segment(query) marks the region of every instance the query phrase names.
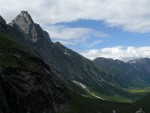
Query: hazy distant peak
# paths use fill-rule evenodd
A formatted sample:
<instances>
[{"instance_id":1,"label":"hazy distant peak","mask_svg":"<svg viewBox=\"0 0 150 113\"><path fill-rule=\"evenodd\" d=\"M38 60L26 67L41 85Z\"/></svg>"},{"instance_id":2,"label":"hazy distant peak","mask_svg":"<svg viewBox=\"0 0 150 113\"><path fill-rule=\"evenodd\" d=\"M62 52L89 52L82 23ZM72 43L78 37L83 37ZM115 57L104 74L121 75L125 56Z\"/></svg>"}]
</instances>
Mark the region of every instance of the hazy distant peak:
<instances>
[{"instance_id":1,"label":"hazy distant peak","mask_svg":"<svg viewBox=\"0 0 150 113\"><path fill-rule=\"evenodd\" d=\"M139 58L141 59L137 59L129 61L127 62L129 63L146 63L150 62L150 59L148 58Z\"/></svg>"}]
</instances>

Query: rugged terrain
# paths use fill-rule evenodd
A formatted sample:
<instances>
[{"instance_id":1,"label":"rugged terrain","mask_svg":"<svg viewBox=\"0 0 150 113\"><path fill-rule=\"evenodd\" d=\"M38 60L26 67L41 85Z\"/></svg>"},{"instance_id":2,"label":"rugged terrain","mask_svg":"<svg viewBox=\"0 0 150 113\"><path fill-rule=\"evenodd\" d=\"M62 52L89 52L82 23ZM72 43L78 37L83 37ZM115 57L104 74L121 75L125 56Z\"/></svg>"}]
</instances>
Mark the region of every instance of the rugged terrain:
<instances>
[{"instance_id":1,"label":"rugged terrain","mask_svg":"<svg viewBox=\"0 0 150 113\"><path fill-rule=\"evenodd\" d=\"M34 23L34 22L31 17L26 11L22 11L10 24L6 25L7 27L7 32L9 32L15 41L16 41L25 46L27 46L33 49L40 54L40 55L45 62L54 70L55 70L61 74L56 75L58 76L72 89L78 91L79 93L92 95L93 96L102 96L102 97L107 99L110 95L116 95L116 96L121 98L121 99L134 97L131 95L126 91L121 89L120 86L123 86L122 81L116 82L116 78L102 68L96 65L94 62L87 59L75 52L67 48L60 43L59 42L53 43L50 38L47 32L43 30L42 29L38 24ZM107 98L103 96L108 95Z\"/></svg>"},{"instance_id":2,"label":"rugged terrain","mask_svg":"<svg viewBox=\"0 0 150 113\"><path fill-rule=\"evenodd\" d=\"M30 15L26 11L22 11L11 23L7 24L4 19L0 16L0 106L0 113L43 113L53 113L63 110L64 113L109 113L114 110L120 113L132 113L139 109L142 107L146 113L150 112L148 108L149 108L149 104L143 105L144 101L140 99L150 92L149 85L150 87L150 72L149 70L150 66L149 59L142 59L138 60L130 61L126 63L122 61L102 58L97 58L96 60L92 61L85 58L79 54L69 49L63 45L59 42L53 43L50 38L49 34L45 31L37 24L33 21ZM146 96L144 100L147 99L146 103L149 103L149 96Z\"/></svg>"},{"instance_id":3,"label":"rugged terrain","mask_svg":"<svg viewBox=\"0 0 150 113\"><path fill-rule=\"evenodd\" d=\"M13 41L7 32L5 32L5 21L1 19L0 22L0 76L0 113L49 113L54 112L54 113L63 109L69 102L71 98L71 97L68 91L65 87L64 85L56 75L56 72L49 67L48 65L43 62L38 54L31 49L23 46Z\"/></svg>"}]
</instances>

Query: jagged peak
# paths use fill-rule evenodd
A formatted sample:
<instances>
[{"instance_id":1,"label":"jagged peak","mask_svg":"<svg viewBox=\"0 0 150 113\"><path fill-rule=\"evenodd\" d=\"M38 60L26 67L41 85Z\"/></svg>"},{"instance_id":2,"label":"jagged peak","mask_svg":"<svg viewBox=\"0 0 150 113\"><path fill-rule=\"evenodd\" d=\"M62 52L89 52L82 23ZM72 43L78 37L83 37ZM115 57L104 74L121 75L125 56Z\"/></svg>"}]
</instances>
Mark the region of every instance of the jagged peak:
<instances>
[{"instance_id":1,"label":"jagged peak","mask_svg":"<svg viewBox=\"0 0 150 113\"><path fill-rule=\"evenodd\" d=\"M25 14L29 15L27 11L21 11L20 15L21 14Z\"/></svg>"},{"instance_id":2,"label":"jagged peak","mask_svg":"<svg viewBox=\"0 0 150 113\"><path fill-rule=\"evenodd\" d=\"M16 26L21 29L21 30L27 34L31 33L30 32L30 29L32 25L33 27L34 23L31 17L27 11L21 11L21 13L13 20L12 21L10 24L10 25L15 26Z\"/></svg>"},{"instance_id":3,"label":"jagged peak","mask_svg":"<svg viewBox=\"0 0 150 113\"><path fill-rule=\"evenodd\" d=\"M26 11L21 11L21 12L14 20L13 19L11 23L19 25L17 24L26 24L27 25L35 23L34 22L32 19L32 18L28 12Z\"/></svg>"},{"instance_id":4,"label":"jagged peak","mask_svg":"<svg viewBox=\"0 0 150 113\"><path fill-rule=\"evenodd\" d=\"M39 24L35 23L34 22L32 19L32 18L28 12L26 11L21 11L21 13L13 20L12 21L10 24L12 26L13 26L18 29L25 34L28 38L29 40L30 38L32 42L38 42L40 46L41 45L44 46L44 43L48 43L50 39L50 41L52 43L51 41L50 38L49 34L41 28ZM45 41L49 40L48 41L48 42Z\"/></svg>"}]
</instances>

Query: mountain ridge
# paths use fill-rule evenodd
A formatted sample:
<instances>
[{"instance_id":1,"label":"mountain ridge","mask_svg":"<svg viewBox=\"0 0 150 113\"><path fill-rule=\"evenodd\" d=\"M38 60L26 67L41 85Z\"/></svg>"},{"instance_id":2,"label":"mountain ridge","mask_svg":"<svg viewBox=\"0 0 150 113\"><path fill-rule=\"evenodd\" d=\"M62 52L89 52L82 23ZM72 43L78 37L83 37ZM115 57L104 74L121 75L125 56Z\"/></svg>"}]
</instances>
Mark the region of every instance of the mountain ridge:
<instances>
[{"instance_id":1,"label":"mountain ridge","mask_svg":"<svg viewBox=\"0 0 150 113\"><path fill-rule=\"evenodd\" d=\"M117 109L117 106L121 107L127 106L120 103L131 103L142 97L146 94L144 91L141 93L132 92L132 89L127 89L130 87L134 89L146 86L145 82L149 82L139 76L144 72L139 70L138 72L134 73L136 69L140 66L146 65L143 62L138 65L129 64L118 60L114 60L102 58L100 66L92 61L88 59L66 47L59 42L54 43L50 40L50 36L38 25L34 22L29 14L25 11L23 11L10 24L6 24L5 20L2 18L0 18L0 30L2 33L6 33L11 40L15 42L16 48L9 43L5 43L5 38L1 38L2 43L0 43L4 48L0 48L0 52L3 52L4 56L0 54L1 63L6 64L11 67L17 66L18 67L11 70L7 69L1 75L1 67L0 70L0 75L6 77L0 81L0 94L3 96L0 96L0 103L1 105L1 98L3 101L4 92L1 84L5 85L6 89L11 90L16 90L12 93L10 90L11 93L8 100L12 101L23 102L19 103L24 106L19 108L19 104L15 104L10 104L11 108L11 112L3 112L6 113L11 113L15 112L14 108L24 112L38 113L37 111L44 113L49 111L52 112L58 112L65 105L69 102L73 102L73 108L82 113L90 109L90 113L94 111L94 113L103 112L110 112L115 109ZM25 105L30 102L23 103L24 101L15 95L18 91L22 93L24 90L28 92L28 89L33 89L30 86L30 80L28 79L28 75L35 82L42 80L38 85L37 89L41 91L32 93L31 94L34 100L29 105ZM11 50L19 53L15 54L8 51ZM7 110L7 108L3 108L0 106L0 113L3 109ZM142 69L146 69L149 68L149 65L147 65ZM36 73L26 73L23 71L29 72L36 71ZM70 108L63 112L66 112L70 113ZM2 106L7 106L5 100ZM5 54L5 48L8 52L8 54ZM23 52L27 49L24 48L28 48L28 52ZM43 102L38 101L41 97ZM34 99L35 96L37 93L37 99ZM13 101L13 94L16 97ZM36 106L35 104L39 102L41 103ZM97 105L93 102L97 102L100 104ZM11 85L15 80L15 85ZM69 98L72 98L69 96L73 96L73 100ZM41 104L43 109L39 108ZM29 23L25 21L29 19ZM8 90L5 94L9 94ZM115 67L113 70L112 71L112 67ZM132 67L133 70L128 68ZM134 82L135 86L131 83ZM114 70L118 70L114 73ZM30 55L33 56L35 57L30 57ZM139 73L138 76L135 74ZM149 72L147 70L146 74ZM143 77L146 75L144 73ZM28 97L24 99L27 100ZM103 68L106 66L106 69ZM148 77L147 80L150 80ZM30 109L27 107L31 107ZM36 111L34 111L34 107ZM65 85L64 87L63 82ZM16 112L20 113L19 111ZM124 73L124 75L121 74ZM143 82L140 81L143 80ZM136 85L139 84L139 86ZM34 89L36 91L36 88Z\"/></svg>"},{"instance_id":2,"label":"mountain ridge","mask_svg":"<svg viewBox=\"0 0 150 113\"><path fill-rule=\"evenodd\" d=\"M73 89L77 90L81 93L85 93L85 94L89 93L88 91L80 87L75 83L79 83L82 84L87 87L88 90L90 90L90 95L94 95L92 93L96 91L96 92L101 93L106 95L107 94L111 95L116 94L121 96L121 95L125 96L127 92L126 92L119 87L125 86L127 88L128 84L123 84L121 79L119 79L119 82L115 82L118 81L118 80L109 73L102 68L98 66L92 61L85 58L79 54L69 49L60 43L54 43L51 41L49 41L50 39L49 35L46 33L48 35L45 35L45 31L43 31L41 27L35 23L34 22L31 17L26 11L22 11L12 22L11 24L6 25L7 27L7 31L14 37L13 39L20 43L33 49L38 52L38 53L45 62L55 70L60 73L59 76L63 81Z\"/></svg>"},{"instance_id":3,"label":"mountain ridge","mask_svg":"<svg viewBox=\"0 0 150 113\"><path fill-rule=\"evenodd\" d=\"M99 66L105 70L113 74L113 76L117 78L117 79L121 79L124 78L124 82L129 84L129 86L130 86L133 84L130 84L130 83L135 82L135 84L132 85L137 85L139 84L137 83L142 83L146 85L146 84L149 85L150 75L149 77L150 72L148 68L150 68L150 59L148 58L142 58L133 60L126 62L124 62L120 60L116 60L104 58L99 57L99 58L94 59L93 62L94 62ZM144 71L142 71L144 66L145 66L145 60L148 66ZM144 64L142 65L143 62L141 61L144 61ZM138 67L138 62L140 63ZM135 81L136 79L140 81ZM132 77L134 78L129 78Z\"/></svg>"}]
</instances>

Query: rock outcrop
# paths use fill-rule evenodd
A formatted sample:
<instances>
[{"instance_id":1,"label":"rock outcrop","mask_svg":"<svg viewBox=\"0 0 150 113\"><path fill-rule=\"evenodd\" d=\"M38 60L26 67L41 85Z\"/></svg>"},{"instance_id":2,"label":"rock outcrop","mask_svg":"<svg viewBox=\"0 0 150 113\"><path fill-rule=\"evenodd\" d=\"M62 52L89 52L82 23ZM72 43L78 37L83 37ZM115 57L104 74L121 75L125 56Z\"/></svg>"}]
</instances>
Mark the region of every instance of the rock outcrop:
<instances>
[{"instance_id":1,"label":"rock outcrop","mask_svg":"<svg viewBox=\"0 0 150 113\"><path fill-rule=\"evenodd\" d=\"M32 46L35 46L35 48L41 48L45 50L52 44L52 42L49 35L46 31L42 30L42 29L39 24L34 23L34 22L31 17L28 13L29 12L24 11L20 11L22 12L13 20L12 21L10 24L10 25L14 26L14 27L19 29L25 36L26 34L26 38L28 38L30 43L32 43L31 47Z\"/></svg>"},{"instance_id":2,"label":"rock outcrop","mask_svg":"<svg viewBox=\"0 0 150 113\"><path fill-rule=\"evenodd\" d=\"M34 23L34 22L31 17L28 13L29 12L24 11L20 11L22 12L13 20L12 20L11 24L15 25L16 26L21 29L24 33L28 35L33 42L41 41L44 40L48 39L49 41L50 42L51 42L50 39L49 35L46 31L42 30L40 26L38 24Z\"/></svg>"}]
</instances>

